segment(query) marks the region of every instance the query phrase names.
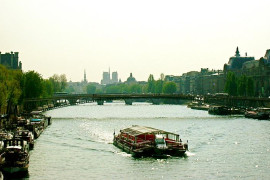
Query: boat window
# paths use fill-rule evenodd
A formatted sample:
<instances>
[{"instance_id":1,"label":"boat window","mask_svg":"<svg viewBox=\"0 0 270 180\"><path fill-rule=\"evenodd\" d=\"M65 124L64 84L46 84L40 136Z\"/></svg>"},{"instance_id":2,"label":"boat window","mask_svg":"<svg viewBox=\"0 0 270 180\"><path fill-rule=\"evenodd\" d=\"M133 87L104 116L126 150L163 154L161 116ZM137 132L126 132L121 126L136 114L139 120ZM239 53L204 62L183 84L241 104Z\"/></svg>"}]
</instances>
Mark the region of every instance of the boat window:
<instances>
[{"instance_id":1,"label":"boat window","mask_svg":"<svg viewBox=\"0 0 270 180\"><path fill-rule=\"evenodd\" d=\"M165 140L163 139L155 139L156 144L165 144Z\"/></svg>"},{"instance_id":2,"label":"boat window","mask_svg":"<svg viewBox=\"0 0 270 180\"><path fill-rule=\"evenodd\" d=\"M172 140L176 140L175 137L176 136L172 134L168 134L168 138Z\"/></svg>"}]
</instances>

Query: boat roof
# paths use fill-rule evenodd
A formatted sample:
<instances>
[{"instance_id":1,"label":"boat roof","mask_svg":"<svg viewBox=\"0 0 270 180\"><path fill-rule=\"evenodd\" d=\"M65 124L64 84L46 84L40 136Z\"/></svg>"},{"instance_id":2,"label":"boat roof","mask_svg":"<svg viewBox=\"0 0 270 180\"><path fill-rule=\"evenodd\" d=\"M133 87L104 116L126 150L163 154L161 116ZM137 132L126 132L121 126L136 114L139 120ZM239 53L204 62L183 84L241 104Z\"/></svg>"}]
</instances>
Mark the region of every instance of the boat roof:
<instances>
[{"instance_id":1,"label":"boat roof","mask_svg":"<svg viewBox=\"0 0 270 180\"><path fill-rule=\"evenodd\" d=\"M38 122L42 120L43 119L31 119L31 122Z\"/></svg>"},{"instance_id":2,"label":"boat roof","mask_svg":"<svg viewBox=\"0 0 270 180\"><path fill-rule=\"evenodd\" d=\"M19 146L8 146L7 149L21 149L23 147Z\"/></svg>"},{"instance_id":3,"label":"boat roof","mask_svg":"<svg viewBox=\"0 0 270 180\"><path fill-rule=\"evenodd\" d=\"M179 136L178 135L178 134L173 133L169 132L154 128L150 127L135 125L132 126L132 127L121 130L120 132L128 134L133 136L137 136L143 134L170 134Z\"/></svg>"},{"instance_id":4,"label":"boat roof","mask_svg":"<svg viewBox=\"0 0 270 180\"><path fill-rule=\"evenodd\" d=\"M31 114L34 115L38 115L42 113L42 111L32 111Z\"/></svg>"}]
</instances>

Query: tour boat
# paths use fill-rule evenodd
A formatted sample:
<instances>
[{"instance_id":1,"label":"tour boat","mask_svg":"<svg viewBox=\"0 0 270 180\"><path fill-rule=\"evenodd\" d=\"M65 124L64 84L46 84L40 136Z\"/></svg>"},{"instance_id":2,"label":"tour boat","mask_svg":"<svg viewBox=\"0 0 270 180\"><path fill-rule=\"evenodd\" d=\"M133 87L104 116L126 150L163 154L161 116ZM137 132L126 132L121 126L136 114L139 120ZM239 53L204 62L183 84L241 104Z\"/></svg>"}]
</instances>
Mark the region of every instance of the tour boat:
<instances>
[{"instance_id":1,"label":"tour boat","mask_svg":"<svg viewBox=\"0 0 270 180\"><path fill-rule=\"evenodd\" d=\"M183 156L188 149L188 143L183 143L178 134L173 133L149 127L134 125L132 127L120 130L120 133L116 136L114 132L114 137L113 144L117 147L128 153L132 154L132 155L137 157L148 156L165 156L169 155L176 156Z\"/></svg>"},{"instance_id":2,"label":"tour boat","mask_svg":"<svg viewBox=\"0 0 270 180\"><path fill-rule=\"evenodd\" d=\"M14 139L10 140L5 140L4 142L5 152L1 155L1 159L3 159L2 164L2 171L9 174L16 173L28 172L29 162L29 144L25 141L21 139Z\"/></svg>"}]
</instances>

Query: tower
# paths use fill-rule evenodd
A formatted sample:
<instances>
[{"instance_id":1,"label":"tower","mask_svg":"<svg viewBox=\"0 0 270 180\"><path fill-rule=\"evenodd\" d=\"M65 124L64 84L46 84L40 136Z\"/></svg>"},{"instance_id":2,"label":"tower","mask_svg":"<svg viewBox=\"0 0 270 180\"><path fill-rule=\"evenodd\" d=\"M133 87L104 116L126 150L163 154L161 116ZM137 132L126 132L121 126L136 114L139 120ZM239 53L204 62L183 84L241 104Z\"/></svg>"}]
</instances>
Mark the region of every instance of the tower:
<instances>
[{"instance_id":1,"label":"tower","mask_svg":"<svg viewBox=\"0 0 270 180\"><path fill-rule=\"evenodd\" d=\"M112 72L112 76L111 83L117 83L118 81L118 75L117 70L116 72Z\"/></svg>"},{"instance_id":2,"label":"tower","mask_svg":"<svg viewBox=\"0 0 270 180\"><path fill-rule=\"evenodd\" d=\"M82 82L87 83L86 75L86 71L84 69L84 81Z\"/></svg>"},{"instance_id":3,"label":"tower","mask_svg":"<svg viewBox=\"0 0 270 180\"><path fill-rule=\"evenodd\" d=\"M235 54L236 57L240 57L240 55L239 50L237 45L237 48Z\"/></svg>"}]
</instances>

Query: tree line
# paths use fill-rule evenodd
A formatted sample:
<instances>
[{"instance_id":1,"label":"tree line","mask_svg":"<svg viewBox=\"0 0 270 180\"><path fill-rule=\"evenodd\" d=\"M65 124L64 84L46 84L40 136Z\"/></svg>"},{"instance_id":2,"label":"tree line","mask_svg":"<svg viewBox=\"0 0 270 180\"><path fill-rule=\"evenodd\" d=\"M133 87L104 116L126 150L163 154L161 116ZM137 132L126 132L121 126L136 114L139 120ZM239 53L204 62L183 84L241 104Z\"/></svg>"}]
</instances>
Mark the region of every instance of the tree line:
<instances>
[{"instance_id":1,"label":"tree line","mask_svg":"<svg viewBox=\"0 0 270 180\"><path fill-rule=\"evenodd\" d=\"M28 98L51 97L55 92L64 91L67 84L67 80L65 74L58 75L56 74L51 77L47 79L42 78L42 75L37 72L33 71L23 72L20 70L16 70L8 69L4 66L0 65L0 112L9 114L11 110L12 111L16 111L16 105L22 105L23 99Z\"/></svg>"},{"instance_id":2,"label":"tree line","mask_svg":"<svg viewBox=\"0 0 270 180\"><path fill-rule=\"evenodd\" d=\"M254 88L254 80L250 77L246 77L248 76L243 75L239 77L236 76L234 72L228 72L227 76L226 77L225 92L232 96L247 96L251 97L255 95Z\"/></svg>"},{"instance_id":3,"label":"tree line","mask_svg":"<svg viewBox=\"0 0 270 180\"><path fill-rule=\"evenodd\" d=\"M101 93L175 93L177 89L176 87L176 83L174 82L169 82L164 80L164 76L162 73L160 79L156 80L155 80L153 75L151 74L150 73L147 83L135 83L137 82L131 83L130 83L110 84L98 89L95 85L89 83L86 87L86 93L90 94Z\"/></svg>"}]
</instances>

